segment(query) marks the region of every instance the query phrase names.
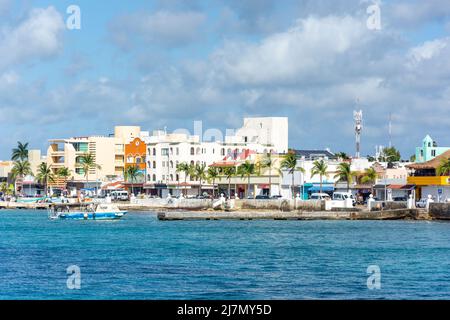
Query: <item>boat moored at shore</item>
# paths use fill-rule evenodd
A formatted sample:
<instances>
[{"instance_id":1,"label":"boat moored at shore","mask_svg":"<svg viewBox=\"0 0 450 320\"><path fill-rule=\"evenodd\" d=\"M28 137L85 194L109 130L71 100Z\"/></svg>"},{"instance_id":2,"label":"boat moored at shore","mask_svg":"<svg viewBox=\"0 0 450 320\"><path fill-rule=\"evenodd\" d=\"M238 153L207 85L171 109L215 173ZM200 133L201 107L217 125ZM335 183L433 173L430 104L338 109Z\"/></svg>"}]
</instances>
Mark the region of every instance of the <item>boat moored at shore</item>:
<instances>
[{"instance_id":1,"label":"boat moored at shore","mask_svg":"<svg viewBox=\"0 0 450 320\"><path fill-rule=\"evenodd\" d=\"M116 220L120 219L127 214L127 211L120 210L117 205L111 204L104 204L86 203L81 204L52 204L49 208L49 218L52 219L80 220Z\"/></svg>"}]
</instances>

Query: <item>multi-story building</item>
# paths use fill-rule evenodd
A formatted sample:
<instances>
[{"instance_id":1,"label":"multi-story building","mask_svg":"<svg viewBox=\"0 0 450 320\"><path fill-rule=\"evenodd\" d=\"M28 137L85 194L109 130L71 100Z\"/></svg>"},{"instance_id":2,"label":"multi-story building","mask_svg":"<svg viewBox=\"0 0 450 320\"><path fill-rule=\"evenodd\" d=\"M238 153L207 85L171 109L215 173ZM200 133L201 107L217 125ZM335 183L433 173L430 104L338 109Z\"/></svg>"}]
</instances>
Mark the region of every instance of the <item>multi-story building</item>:
<instances>
[{"instance_id":1,"label":"multi-story building","mask_svg":"<svg viewBox=\"0 0 450 320\"><path fill-rule=\"evenodd\" d=\"M408 183L416 186L416 199L426 198L430 195L439 201L450 200L450 177L447 173L442 176L438 174L438 169L442 162L450 159L450 149L440 155L426 162L407 165L407 167L410 171L410 175L407 179Z\"/></svg>"},{"instance_id":2,"label":"multi-story building","mask_svg":"<svg viewBox=\"0 0 450 320\"><path fill-rule=\"evenodd\" d=\"M181 163L196 164L209 166L213 164L225 160L228 156L250 153L283 153L288 151L288 118L245 118L243 127L236 130L234 135L225 136L224 141L203 141L199 135L189 135L185 133L168 133L164 131L155 131L152 136L144 139L147 145L147 171L145 188L148 193L165 197L166 193L178 194L183 189L187 189L194 194L198 192L199 182L187 177L181 172L177 172L177 165ZM210 189L213 187L206 182L201 189ZM185 186L184 180L188 180Z\"/></svg>"},{"instance_id":3,"label":"multi-story building","mask_svg":"<svg viewBox=\"0 0 450 320\"><path fill-rule=\"evenodd\" d=\"M126 162L125 160L127 155L125 146L137 138L149 135L145 132L141 132L140 126L116 126L113 135L102 136L77 137L66 139L53 139L49 140L50 145L47 151L47 162L56 175L59 168L65 167L69 169L71 173L69 180L72 188L98 188L102 182L120 179L123 179ZM82 156L87 153L91 153L98 167L94 167L90 168L89 172L85 173L82 166ZM58 179L53 183L53 187L58 187L63 188L66 183L63 179Z\"/></svg>"},{"instance_id":4,"label":"multi-story building","mask_svg":"<svg viewBox=\"0 0 450 320\"><path fill-rule=\"evenodd\" d=\"M432 139L428 134L424 139L423 138L422 144L420 147L416 147L415 162L418 163L423 163L429 161L438 156L449 150L450 150L450 147L438 147L437 142Z\"/></svg>"}]
</instances>

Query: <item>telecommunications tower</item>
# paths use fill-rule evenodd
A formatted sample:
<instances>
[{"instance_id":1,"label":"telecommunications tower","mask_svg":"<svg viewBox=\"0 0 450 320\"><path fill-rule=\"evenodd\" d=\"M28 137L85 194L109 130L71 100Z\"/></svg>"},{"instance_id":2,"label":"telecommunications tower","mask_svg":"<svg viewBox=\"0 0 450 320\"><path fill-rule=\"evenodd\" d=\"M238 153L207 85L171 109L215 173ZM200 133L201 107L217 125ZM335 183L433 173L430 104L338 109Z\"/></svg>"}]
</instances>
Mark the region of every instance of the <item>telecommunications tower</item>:
<instances>
[{"instance_id":1,"label":"telecommunications tower","mask_svg":"<svg viewBox=\"0 0 450 320\"><path fill-rule=\"evenodd\" d=\"M355 130L356 150L356 157L357 159L360 158L360 146L362 127L362 123L363 117L362 110L358 110L360 111L354 111L353 115L354 115L355 126Z\"/></svg>"}]
</instances>

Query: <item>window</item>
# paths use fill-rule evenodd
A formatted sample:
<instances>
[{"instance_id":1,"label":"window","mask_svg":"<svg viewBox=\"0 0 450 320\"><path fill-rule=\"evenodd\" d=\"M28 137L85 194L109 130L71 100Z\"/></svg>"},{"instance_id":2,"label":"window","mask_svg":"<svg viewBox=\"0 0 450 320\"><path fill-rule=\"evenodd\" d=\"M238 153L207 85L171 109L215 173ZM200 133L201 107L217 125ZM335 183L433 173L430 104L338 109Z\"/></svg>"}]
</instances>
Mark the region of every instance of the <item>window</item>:
<instances>
[{"instance_id":1,"label":"window","mask_svg":"<svg viewBox=\"0 0 450 320\"><path fill-rule=\"evenodd\" d=\"M225 150L223 147L221 150L221 155L224 156L225 156Z\"/></svg>"},{"instance_id":2,"label":"window","mask_svg":"<svg viewBox=\"0 0 450 320\"><path fill-rule=\"evenodd\" d=\"M173 161L170 161L170 168L173 168Z\"/></svg>"},{"instance_id":3,"label":"window","mask_svg":"<svg viewBox=\"0 0 450 320\"><path fill-rule=\"evenodd\" d=\"M161 151L161 155L164 156L168 156L169 154L169 149L167 148L162 148Z\"/></svg>"},{"instance_id":4,"label":"window","mask_svg":"<svg viewBox=\"0 0 450 320\"><path fill-rule=\"evenodd\" d=\"M156 156L156 148L153 148L153 156Z\"/></svg>"},{"instance_id":5,"label":"window","mask_svg":"<svg viewBox=\"0 0 450 320\"><path fill-rule=\"evenodd\" d=\"M162 167L165 168L165 161L162 162Z\"/></svg>"},{"instance_id":6,"label":"window","mask_svg":"<svg viewBox=\"0 0 450 320\"><path fill-rule=\"evenodd\" d=\"M141 162L141 157L138 156L138 158L137 156L135 160L136 164L140 164Z\"/></svg>"},{"instance_id":7,"label":"window","mask_svg":"<svg viewBox=\"0 0 450 320\"><path fill-rule=\"evenodd\" d=\"M76 174L83 175L84 175L84 171L83 168L76 168L75 170Z\"/></svg>"},{"instance_id":8,"label":"window","mask_svg":"<svg viewBox=\"0 0 450 320\"><path fill-rule=\"evenodd\" d=\"M424 155L424 150L422 150L424 149L420 150L420 156L423 157Z\"/></svg>"},{"instance_id":9,"label":"window","mask_svg":"<svg viewBox=\"0 0 450 320\"><path fill-rule=\"evenodd\" d=\"M176 155L179 155L179 148L177 146L176 151Z\"/></svg>"},{"instance_id":10,"label":"window","mask_svg":"<svg viewBox=\"0 0 450 320\"><path fill-rule=\"evenodd\" d=\"M153 174L153 179L151 180L156 181L156 176L157 175Z\"/></svg>"},{"instance_id":11,"label":"window","mask_svg":"<svg viewBox=\"0 0 450 320\"><path fill-rule=\"evenodd\" d=\"M190 153L191 155L195 155L195 151L194 147L191 147Z\"/></svg>"},{"instance_id":12,"label":"window","mask_svg":"<svg viewBox=\"0 0 450 320\"><path fill-rule=\"evenodd\" d=\"M431 153L431 154L434 158L436 155L436 150L432 150Z\"/></svg>"},{"instance_id":13,"label":"window","mask_svg":"<svg viewBox=\"0 0 450 320\"><path fill-rule=\"evenodd\" d=\"M156 169L156 161L153 161L153 168Z\"/></svg>"}]
</instances>

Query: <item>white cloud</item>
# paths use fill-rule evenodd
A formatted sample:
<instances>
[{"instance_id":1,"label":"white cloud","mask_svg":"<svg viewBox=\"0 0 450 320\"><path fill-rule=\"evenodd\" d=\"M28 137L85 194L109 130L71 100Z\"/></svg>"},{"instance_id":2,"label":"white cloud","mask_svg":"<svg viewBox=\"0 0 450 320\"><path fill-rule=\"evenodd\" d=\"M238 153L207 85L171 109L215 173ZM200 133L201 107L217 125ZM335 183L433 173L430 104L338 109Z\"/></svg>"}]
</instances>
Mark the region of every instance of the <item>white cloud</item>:
<instances>
[{"instance_id":1,"label":"white cloud","mask_svg":"<svg viewBox=\"0 0 450 320\"><path fill-rule=\"evenodd\" d=\"M365 37L367 30L362 21L348 16L342 17L329 16L324 18L311 17L297 21L296 25L285 32L275 34L268 37L256 44L229 42L213 56L215 73L222 74L216 70L218 67L228 76L228 80L233 80L243 84L260 84L276 82L294 82L311 76L316 77L315 73L334 64L336 59L346 54L353 48L360 46L366 42Z\"/></svg>"},{"instance_id":2,"label":"white cloud","mask_svg":"<svg viewBox=\"0 0 450 320\"><path fill-rule=\"evenodd\" d=\"M64 28L64 22L60 13L53 7L51 6L45 9L35 9L31 10L27 18L17 26L11 27L3 27L0 31L0 64L0 68L2 68L19 63L31 61L35 59L45 59L53 56L60 52L62 48L62 35Z\"/></svg>"},{"instance_id":3,"label":"white cloud","mask_svg":"<svg viewBox=\"0 0 450 320\"><path fill-rule=\"evenodd\" d=\"M449 45L450 38L444 38L442 39L437 39L430 41L428 41L419 46L412 48L409 53L410 59L414 62L420 62L423 60L428 60L432 58L441 52L445 48Z\"/></svg>"}]
</instances>

